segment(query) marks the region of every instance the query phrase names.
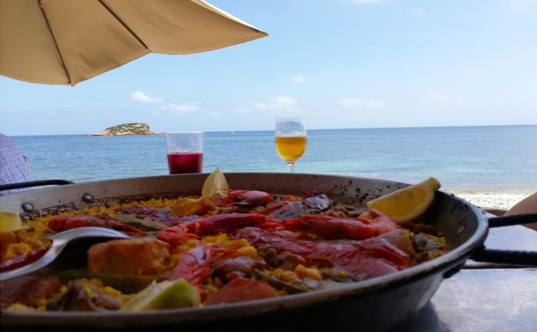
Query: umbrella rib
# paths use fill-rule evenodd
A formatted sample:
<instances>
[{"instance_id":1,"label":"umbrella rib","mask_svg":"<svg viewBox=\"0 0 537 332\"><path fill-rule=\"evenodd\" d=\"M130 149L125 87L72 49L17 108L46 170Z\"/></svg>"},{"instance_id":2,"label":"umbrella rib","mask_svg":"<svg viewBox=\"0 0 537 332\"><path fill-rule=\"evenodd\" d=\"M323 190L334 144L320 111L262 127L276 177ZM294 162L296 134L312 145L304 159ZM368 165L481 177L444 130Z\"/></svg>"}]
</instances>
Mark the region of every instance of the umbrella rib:
<instances>
[{"instance_id":1,"label":"umbrella rib","mask_svg":"<svg viewBox=\"0 0 537 332\"><path fill-rule=\"evenodd\" d=\"M48 17L47 16L43 7L42 0L37 0L38 3L44 18L47 26L49 30L59 55L62 67L64 68L68 81L70 85L72 81L61 52L53 32L49 23Z\"/></svg>"},{"instance_id":2,"label":"umbrella rib","mask_svg":"<svg viewBox=\"0 0 537 332\"><path fill-rule=\"evenodd\" d=\"M102 0L98 0L104 8L105 8L122 24L133 36L145 49L149 50L149 49L145 43L137 36L135 32L131 30L115 12Z\"/></svg>"}]
</instances>

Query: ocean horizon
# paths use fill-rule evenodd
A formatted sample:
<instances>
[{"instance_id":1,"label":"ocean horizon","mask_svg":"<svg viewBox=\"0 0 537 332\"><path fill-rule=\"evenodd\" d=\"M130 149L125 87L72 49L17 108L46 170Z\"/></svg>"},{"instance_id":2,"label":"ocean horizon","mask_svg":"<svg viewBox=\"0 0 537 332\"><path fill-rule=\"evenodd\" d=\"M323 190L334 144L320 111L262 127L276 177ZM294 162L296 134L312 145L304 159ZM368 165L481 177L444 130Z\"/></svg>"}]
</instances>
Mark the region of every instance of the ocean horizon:
<instances>
[{"instance_id":1,"label":"ocean horizon","mask_svg":"<svg viewBox=\"0 0 537 332\"><path fill-rule=\"evenodd\" d=\"M411 183L433 176L441 182L444 190L502 191L506 192L537 191L537 125L508 125L504 126L465 126L334 129L308 129L308 145L305 155L296 163L295 172L370 177L388 179ZM92 181L168 174L164 135L124 136L90 136L86 134L11 136L31 163L30 175L33 180L62 179L79 183ZM270 130L256 131L217 131L205 132L203 172L208 174L218 167L224 172L286 172L286 163L277 156L274 146L274 132Z\"/></svg>"},{"instance_id":2,"label":"ocean horizon","mask_svg":"<svg viewBox=\"0 0 537 332\"><path fill-rule=\"evenodd\" d=\"M445 126L415 126L393 127L375 127L353 128L327 128L317 129L313 128L311 129L307 128L307 131L322 131L345 130L381 130L404 129L421 129L425 128L429 129L462 128L484 128L491 127L489 128L500 127L537 127L537 124L512 124L510 125L469 125L465 126L463 125L453 126L449 125ZM17 137L39 137L62 136L86 136L101 137L103 136L95 135L98 132L84 133L75 133L53 134L47 134L29 135L25 134L19 135L10 135L4 134L12 138ZM237 133L242 132L246 133L253 132L268 132L273 133L273 130L265 130L262 129L258 130L227 130L205 131L205 133ZM152 135L123 135L126 136L155 136L165 135L166 131L153 131L156 133ZM108 138L113 136L104 136Z\"/></svg>"}]
</instances>

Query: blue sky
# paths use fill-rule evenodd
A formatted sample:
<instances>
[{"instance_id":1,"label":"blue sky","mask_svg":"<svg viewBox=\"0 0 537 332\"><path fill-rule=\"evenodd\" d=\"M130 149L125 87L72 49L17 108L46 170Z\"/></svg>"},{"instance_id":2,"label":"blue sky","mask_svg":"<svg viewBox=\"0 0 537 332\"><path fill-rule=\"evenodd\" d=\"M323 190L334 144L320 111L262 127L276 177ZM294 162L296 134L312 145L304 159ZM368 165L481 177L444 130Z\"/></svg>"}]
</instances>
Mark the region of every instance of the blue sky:
<instances>
[{"instance_id":1,"label":"blue sky","mask_svg":"<svg viewBox=\"0 0 537 332\"><path fill-rule=\"evenodd\" d=\"M212 131L273 130L275 116L283 114L303 115L308 129L533 124L537 124L537 0L456 0L452 1L408 0L208 0L212 4L269 33L268 37L210 52L190 55L149 55L72 87L34 84L0 77L0 132L9 135L84 134L98 132L113 125L130 122L145 122L155 131L196 130Z\"/></svg>"}]
</instances>

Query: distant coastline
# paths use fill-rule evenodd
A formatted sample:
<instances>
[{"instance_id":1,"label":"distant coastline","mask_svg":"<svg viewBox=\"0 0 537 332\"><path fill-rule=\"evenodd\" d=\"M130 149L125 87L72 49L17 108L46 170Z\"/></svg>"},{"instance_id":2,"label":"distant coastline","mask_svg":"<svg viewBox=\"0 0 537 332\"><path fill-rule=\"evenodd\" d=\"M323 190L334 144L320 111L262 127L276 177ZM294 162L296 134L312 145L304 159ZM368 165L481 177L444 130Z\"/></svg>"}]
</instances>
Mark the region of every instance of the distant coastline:
<instances>
[{"instance_id":1,"label":"distant coastline","mask_svg":"<svg viewBox=\"0 0 537 332\"><path fill-rule=\"evenodd\" d=\"M122 136L155 135L160 135L163 133L155 132L151 131L149 125L142 123L124 123L126 124L121 124L111 127L104 129L102 132L90 134L87 136Z\"/></svg>"}]
</instances>

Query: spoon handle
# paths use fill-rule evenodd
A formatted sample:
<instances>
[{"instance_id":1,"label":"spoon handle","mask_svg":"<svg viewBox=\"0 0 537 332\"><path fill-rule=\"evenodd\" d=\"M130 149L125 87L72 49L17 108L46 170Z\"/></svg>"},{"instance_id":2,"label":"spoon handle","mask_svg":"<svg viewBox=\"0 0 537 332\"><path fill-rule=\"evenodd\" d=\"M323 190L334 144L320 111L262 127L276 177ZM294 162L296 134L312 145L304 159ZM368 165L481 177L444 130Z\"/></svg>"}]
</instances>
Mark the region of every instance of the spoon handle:
<instances>
[{"instance_id":1,"label":"spoon handle","mask_svg":"<svg viewBox=\"0 0 537 332\"><path fill-rule=\"evenodd\" d=\"M3 281L34 272L52 263L59 255L69 242L77 239L93 237L110 238L129 238L129 236L117 231L111 229L96 227L82 227L68 230L55 234L49 238L52 242L52 244L46 253L40 258L29 264L16 269L0 273L0 281Z\"/></svg>"},{"instance_id":2,"label":"spoon handle","mask_svg":"<svg viewBox=\"0 0 537 332\"><path fill-rule=\"evenodd\" d=\"M13 270L0 273L0 281L10 279L34 272L50 264L59 254L68 243L64 241L55 241L43 256L34 262L19 268Z\"/></svg>"}]
</instances>

